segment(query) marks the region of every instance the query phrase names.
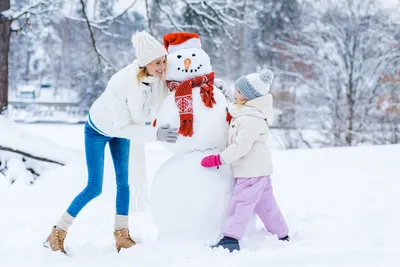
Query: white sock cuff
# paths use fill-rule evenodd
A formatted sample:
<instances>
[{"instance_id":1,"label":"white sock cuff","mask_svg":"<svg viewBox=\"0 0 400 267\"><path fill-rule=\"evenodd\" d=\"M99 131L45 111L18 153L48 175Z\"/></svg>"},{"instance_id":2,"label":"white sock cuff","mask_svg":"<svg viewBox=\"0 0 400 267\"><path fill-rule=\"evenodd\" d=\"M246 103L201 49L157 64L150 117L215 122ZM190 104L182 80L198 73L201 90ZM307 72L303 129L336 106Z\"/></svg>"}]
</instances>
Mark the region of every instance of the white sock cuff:
<instances>
[{"instance_id":1,"label":"white sock cuff","mask_svg":"<svg viewBox=\"0 0 400 267\"><path fill-rule=\"evenodd\" d=\"M114 230L118 231L119 230L125 229L129 229L129 216L115 214L115 219Z\"/></svg>"},{"instance_id":2,"label":"white sock cuff","mask_svg":"<svg viewBox=\"0 0 400 267\"><path fill-rule=\"evenodd\" d=\"M56 226L57 229L66 231L67 232L69 227L72 225L75 218L71 216L71 215L67 213L69 212L65 212L62 216L58 222Z\"/></svg>"}]
</instances>

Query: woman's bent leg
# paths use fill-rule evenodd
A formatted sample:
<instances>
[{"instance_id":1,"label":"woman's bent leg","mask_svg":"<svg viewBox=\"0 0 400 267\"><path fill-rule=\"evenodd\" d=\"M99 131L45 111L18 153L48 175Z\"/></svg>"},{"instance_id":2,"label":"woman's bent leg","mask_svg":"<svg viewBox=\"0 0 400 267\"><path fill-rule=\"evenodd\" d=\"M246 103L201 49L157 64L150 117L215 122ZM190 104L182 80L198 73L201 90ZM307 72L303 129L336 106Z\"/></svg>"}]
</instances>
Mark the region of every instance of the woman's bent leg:
<instances>
[{"instance_id":1,"label":"woman's bent leg","mask_svg":"<svg viewBox=\"0 0 400 267\"><path fill-rule=\"evenodd\" d=\"M64 240L66 237L68 229L72 224L74 219L84 206L92 199L101 194L103 177L104 163L104 154L105 146L109 138L98 133L94 130L86 123L85 128L85 144L86 158L88 173L88 183L86 187L72 202L68 209L60 219L56 226L53 227L44 245L55 251L59 251L66 253L64 246Z\"/></svg>"},{"instance_id":2,"label":"woman's bent leg","mask_svg":"<svg viewBox=\"0 0 400 267\"><path fill-rule=\"evenodd\" d=\"M93 199L101 194L102 190L104 167L104 155L106 143L110 140L110 138L102 135L97 132L93 129L86 123L85 130L85 145L86 159L88 174L88 182L86 187L72 202L67 211L69 215L75 218L85 205Z\"/></svg>"}]
</instances>

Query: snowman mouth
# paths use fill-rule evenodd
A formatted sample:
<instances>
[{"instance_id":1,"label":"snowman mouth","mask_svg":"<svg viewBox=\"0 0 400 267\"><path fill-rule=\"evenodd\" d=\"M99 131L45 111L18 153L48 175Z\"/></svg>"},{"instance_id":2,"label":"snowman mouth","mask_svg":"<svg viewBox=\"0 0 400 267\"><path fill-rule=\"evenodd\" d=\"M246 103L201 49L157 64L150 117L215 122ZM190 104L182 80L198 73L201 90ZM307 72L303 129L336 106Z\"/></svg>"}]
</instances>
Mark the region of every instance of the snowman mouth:
<instances>
[{"instance_id":1,"label":"snowman mouth","mask_svg":"<svg viewBox=\"0 0 400 267\"><path fill-rule=\"evenodd\" d=\"M202 64L201 64L196 68L190 68L186 70L183 68L178 67L178 69L176 70L183 72L189 73L189 72L191 73L196 72L202 68Z\"/></svg>"}]
</instances>

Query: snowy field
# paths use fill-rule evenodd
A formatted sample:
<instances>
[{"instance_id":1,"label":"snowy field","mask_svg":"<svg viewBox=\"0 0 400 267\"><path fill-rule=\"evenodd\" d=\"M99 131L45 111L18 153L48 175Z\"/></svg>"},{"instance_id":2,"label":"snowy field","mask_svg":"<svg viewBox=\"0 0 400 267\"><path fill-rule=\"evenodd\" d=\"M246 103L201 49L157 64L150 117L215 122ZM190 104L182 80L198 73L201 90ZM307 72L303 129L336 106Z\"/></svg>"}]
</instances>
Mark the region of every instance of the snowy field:
<instances>
[{"instance_id":1,"label":"snowy field","mask_svg":"<svg viewBox=\"0 0 400 267\"><path fill-rule=\"evenodd\" d=\"M130 213L131 232L140 244L119 254L114 250L112 230L115 210L115 184L110 154L107 152L103 194L85 208L70 229L66 241L66 248L71 257L44 249L42 245L50 230L75 196L86 185L86 173L83 149L83 125L62 125L24 124L25 129L45 136L57 143L78 150L76 160L66 166L44 173L32 187L18 182L10 186L0 178L0 267L94 266L98 267L119 266L154 267L175 266L179 267L204 266L247 266L251 267L266 266L281 267L292 266L325 267L336 266L345 267L400 266L399 246L400 234L400 167L399 162L400 146L345 148L306 150L272 151L275 170L273 181L276 196L291 229L292 243L281 243L260 228L258 233L243 240L241 252L230 253L220 250L212 250L194 242L174 243L157 241L157 230L148 213ZM149 175L153 176L157 168L171 155L158 144L151 144L147 150Z\"/></svg>"}]
</instances>

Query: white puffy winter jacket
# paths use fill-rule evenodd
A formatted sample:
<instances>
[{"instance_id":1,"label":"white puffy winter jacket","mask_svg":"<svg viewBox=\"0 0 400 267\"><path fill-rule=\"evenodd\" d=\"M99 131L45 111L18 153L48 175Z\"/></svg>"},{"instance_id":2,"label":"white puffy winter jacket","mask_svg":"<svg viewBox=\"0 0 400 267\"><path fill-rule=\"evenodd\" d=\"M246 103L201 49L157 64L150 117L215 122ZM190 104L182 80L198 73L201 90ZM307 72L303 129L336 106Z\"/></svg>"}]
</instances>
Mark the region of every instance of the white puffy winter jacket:
<instances>
[{"instance_id":1,"label":"white puffy winter jacket","mask_svg":"<svg viewBox=\"0 0 400 267\"><path fill-rule=\"evenodd\" d=\"M130 139L129 174L129 181L132 188L131 207L135 210L145 210L148 205L146 165L145 156L145 141L156 141L157 129L146 124L154 119L162 102L168 91L165 82L155 77L146 77L139 82L137 78L137 74L139 69L136 59L134 62L118 72L111 77L105 90L97 100L93 104L90 109L89 114L92 124L107 136Z\"/></svg>"},{"instance_id":2,"label":"white puffy winter jacket","mask_svg":"<svg viewBox=\"0 0 400 267\"><path fill-rule=\"evenodd\" d=\"M96 127L108 136L126 138L135 141L156 141L156 128L144 125L153 119L167 92L166 83L155 77L146 77L139 82L137 79L137 75L139 68L135 60L134 62L118 72L111 77L104 92L101 95L92 105L89 112L91 120Z\"/></svg>"},{"instance_id":3,"label":"white puffy winter jacket","mask_svg":"<svg viewBox=\"0 0 400 267\"><path fill-rule=\"evenodd\" d=\"M234 108L231 112L232 118L229 130L228 146L220 155L222 161L226 164L232 164L233 174L235 178L248 178L271 175L273 171L271 156L269 149L266 143L268 138L269 132L268 124L272 123L272 95L268 94L265 96L259 97L247 102L238 109Z\"/></svg>"}]
</instances>

